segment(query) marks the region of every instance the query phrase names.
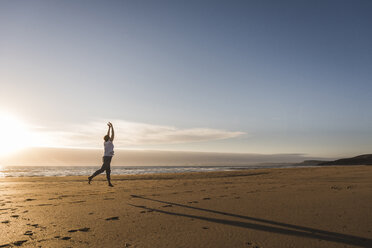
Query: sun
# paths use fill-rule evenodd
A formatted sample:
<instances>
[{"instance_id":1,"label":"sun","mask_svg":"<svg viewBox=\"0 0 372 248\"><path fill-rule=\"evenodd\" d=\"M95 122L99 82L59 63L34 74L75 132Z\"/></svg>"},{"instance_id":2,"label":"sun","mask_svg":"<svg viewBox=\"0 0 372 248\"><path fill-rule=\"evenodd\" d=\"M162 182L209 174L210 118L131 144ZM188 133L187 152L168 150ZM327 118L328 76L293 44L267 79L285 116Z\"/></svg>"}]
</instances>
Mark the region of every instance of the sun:
<instances>
[{"instance_id":1,"label":"sun","mask_svg":"<svg viewBox=\"0 0 372 248\"><path fill-rule=\"evenodd\" d=\"M8 113L0 112L0 156L8 155L21 149L30 146L32 141L30 133L27 129L26 125L19 119L12 115Z\"/></svg>"}]
</instances>

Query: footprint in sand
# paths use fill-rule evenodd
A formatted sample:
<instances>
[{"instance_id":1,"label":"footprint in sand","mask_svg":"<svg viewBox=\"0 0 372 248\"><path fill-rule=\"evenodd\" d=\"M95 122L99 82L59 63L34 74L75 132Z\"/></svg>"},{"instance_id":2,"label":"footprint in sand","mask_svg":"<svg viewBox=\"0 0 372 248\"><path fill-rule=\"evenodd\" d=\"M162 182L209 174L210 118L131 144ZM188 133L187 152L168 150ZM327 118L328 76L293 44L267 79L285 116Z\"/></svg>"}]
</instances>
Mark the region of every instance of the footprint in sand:
<instances>
[{"instance_id":1,"label":"footprint in sand","mask_svg":"<svg viewBox=\"0 0 372 248\"><path fill-rule=\"evenodd\" d=\"M24 235L31 236L34 234L33 232L29 230L28 232L27 230L24 234Z\"/></svg>"},{"instance_id":2,"label":"footprint in sand","mask_svg":"<svg viewBox=\"0 0 372 248\"><path fill-rule=\"evenodd\" d=\"M106 218L106 221L113 220L119 220L119 217L117 216L114 217Z\"/></svg>"},{"instance_id":3,"label":"footprint in sand","mask_svg":"<svg viewBox=\"0 0 372 248\"><path fill-rule=\"evenodd\" d=\"M25 224L31 226L32 226L36 228L40 227L39 226L39 224Z\"/></svg>"},{"instance_id":4,"label":"footprint in sand","mask_svg":"<svg viewBox=\"0 0 372 248\"><path fill-rule=\"evenodd\" d=\"M83 228L78 229L74 229L67 231L70 233L81 231L82 232L87 232L91 229L87 227L85 227Z\"/></svg>"},{"instance_id":5,"label":"footprint in sand","mask_svg":"<svg viewBox=\"0 0 372 248\"><path fill-rule=\"evenodd\" d=\"M8 220L4 220L6 221L3 221L0 223L7 224L11 222Z\"/></svg>"},{"instance_id":6,"label":"footprint in sand","mask_svg":"<svg viewBox=\"0 0 372 248\"><path fill-rule=\"evenodd\" d=\"M81 200L80 201L76 201L70 202L71 204L76 203L82 203L87 201Z\"/></svg>"},{"instance_id":7,"label":"footprint in sand","mask_svg":"<svg viewBox=\"0 0 372 248\"><path fill-rule=\"evenodd\" d=\"M246 242L246 246L249 248L260 248L260 246L255 244L252 242Z\"/></svg>"},{"instance_id":8,"label":"footprint in sand","mask_svg":"<svg viewBox=\"0 0 372 248\"><path fill-rule=\"evenodd\" d=\"M18 218L20 216L18 215L11 215L10 217L14 218Z\"/></svg>"},{"instance_id":9,"label":"footprint in sand","mask_svg":"<svg viewBox=\"0 0 372 248\"><path fill-rule=\"evenodd\" d=\"M151 212L155 211L151 209L146 211L144 210L139 212L142 213Z\"/></svg>"},{"instance_id":10,"label":"footprint in sand","mask_svg":"<svg viewBox=\"0 0 372 248\"><path fill-rule=\"evenodd\" d=\"M331 189L336 190L342 190L342 187L336 186L331 186Z\"/></svg>"},{"instance_id":11,"label":"footprint in sand","mask_svg":"<svg viewBox=\"0 0 372 248\"><path fill-rule=\"evenodd\" d=\"M78 229L78 231L85 232L87 232L91 229L89 228L86 227Z\"/></svg>"},{"instance_id":12,"label":"footprint in sand","mask_svg":"<svg viewBox=\"0 0 372 248\"><path fill-rule=\"evenodd\" d=\"M31 226L35 228L39 228L43 230L46 230L48 228L44 226L40 226L39 224L28 224L30 223L26 224L26 225Z\"/></svg>"},{"instance_id":13,"label":"footprint in sand","mask_svg":"<svg viewBox=\"0 0 372 248\"><path fill-rule=\"evenodd\" d=\"M19 240L21 241L17 241L13 242L13 245L18 246L24 245L22 244L28 241L26 240Z\"/></svg>"},{"instance_id":14,"label":"footprint in sand","mask_svg":"<svg viewBox=\"0 0 372 248\"><path fill-rule=\"evenodd\" d=\"M37 199L28 198L24 201L33 201Z\"/></svg>"}]
</instances>

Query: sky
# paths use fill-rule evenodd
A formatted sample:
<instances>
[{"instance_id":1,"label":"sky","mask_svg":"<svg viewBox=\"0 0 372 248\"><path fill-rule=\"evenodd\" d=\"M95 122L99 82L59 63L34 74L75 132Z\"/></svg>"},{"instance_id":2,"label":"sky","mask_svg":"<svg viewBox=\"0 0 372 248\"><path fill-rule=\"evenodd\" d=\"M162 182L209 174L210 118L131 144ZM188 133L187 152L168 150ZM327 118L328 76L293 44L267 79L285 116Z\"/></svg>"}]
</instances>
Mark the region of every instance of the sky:
<instances>
[{"instance_id":1,"label":"sky","mask_svg":"<svg viewBox=\"0 0 372 248\"><path fill-rule=\"evenodd\" d=\"M340 157L370 153L372 149L372 38L372 2L367 0L271 1L85 1L24 1L2 0L0 5L0 111L3 115L2 135L18 131L4 124L10 115L22 123L23 133L16 142L47 147L101 148L107 120L115 124L115 149L130 149L267 154L300 154L325 157Z\"/></svg>"}]
</instances>

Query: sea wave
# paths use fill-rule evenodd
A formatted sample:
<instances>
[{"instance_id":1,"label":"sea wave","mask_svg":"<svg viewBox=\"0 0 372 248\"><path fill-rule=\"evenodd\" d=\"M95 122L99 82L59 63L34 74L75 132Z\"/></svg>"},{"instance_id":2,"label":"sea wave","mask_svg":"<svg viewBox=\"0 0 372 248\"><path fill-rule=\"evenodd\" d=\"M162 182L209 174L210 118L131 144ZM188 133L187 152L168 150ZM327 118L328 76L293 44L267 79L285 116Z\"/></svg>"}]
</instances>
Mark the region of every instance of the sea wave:
<instances>
[{"instance_id":1,"label":"sea wave","mask_svg":"<svg viewBox=\"0 0 372 248\"><path fill-rule=\"evenodd\" d=\"M111 174L116 175L137 175L146 174L169 173L201 172L224 171L229 171L247 169L268 168L272 168L295 167L295 166L282 165L268 166L264 166L259 166L111 166ZM100 167L93 166L9 166L0 168L0 178L9 177L40 177L59 176L57 177L66 176L86 176L90 175Z\"/></svg>"}]
</instances>

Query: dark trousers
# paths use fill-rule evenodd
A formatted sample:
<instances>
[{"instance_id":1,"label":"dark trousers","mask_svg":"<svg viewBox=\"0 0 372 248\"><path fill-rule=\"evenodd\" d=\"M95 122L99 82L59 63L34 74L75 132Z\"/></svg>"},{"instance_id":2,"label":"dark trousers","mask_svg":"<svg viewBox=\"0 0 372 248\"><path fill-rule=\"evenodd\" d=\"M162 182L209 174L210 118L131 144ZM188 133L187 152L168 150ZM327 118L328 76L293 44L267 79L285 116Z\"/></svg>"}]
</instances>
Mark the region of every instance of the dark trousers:
<instances>
[{"instance_id":1,"label":"dark trousers","mask_svg":"<svg viewBox=\"0 0 372 248\"><path fill-rule=\"evenodd\" d=\"M112 157L113 156L104 156L103 159L103 164L101 168L95 172L94 173L91 177L92 178L100 174L105 171L106 171L106 176L109 183L110 181L110 174L111 172L110 165Z\"/></svg>"}]
</instances>

